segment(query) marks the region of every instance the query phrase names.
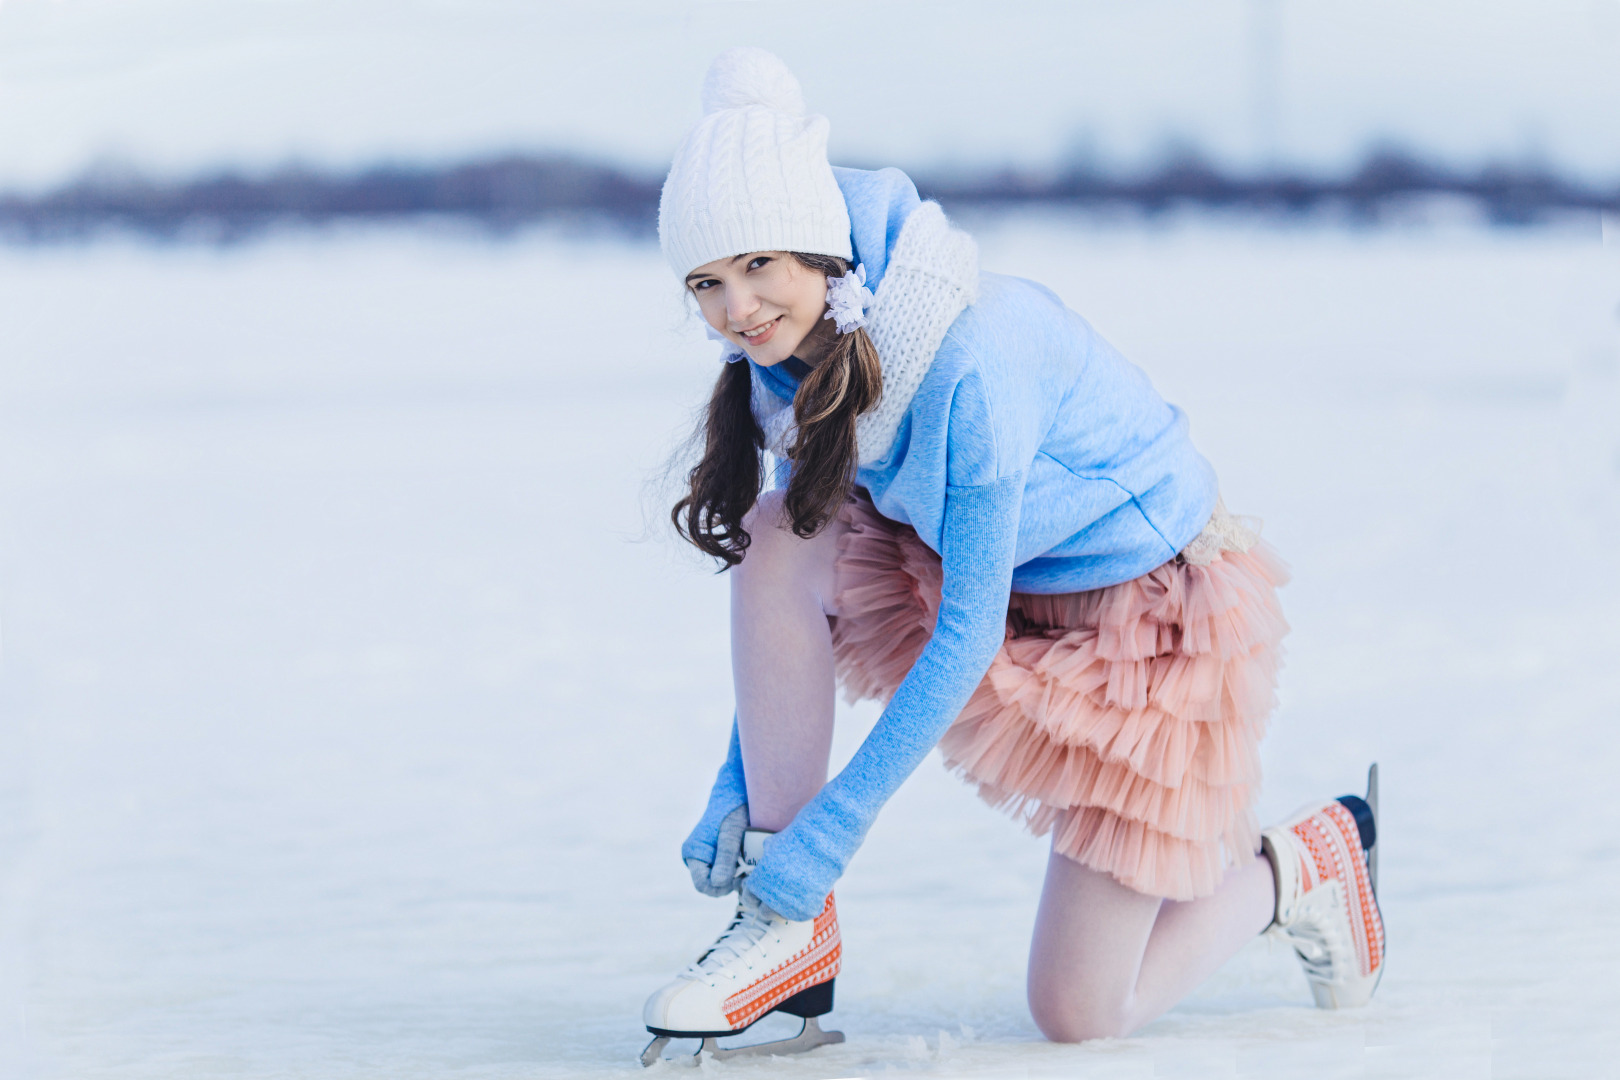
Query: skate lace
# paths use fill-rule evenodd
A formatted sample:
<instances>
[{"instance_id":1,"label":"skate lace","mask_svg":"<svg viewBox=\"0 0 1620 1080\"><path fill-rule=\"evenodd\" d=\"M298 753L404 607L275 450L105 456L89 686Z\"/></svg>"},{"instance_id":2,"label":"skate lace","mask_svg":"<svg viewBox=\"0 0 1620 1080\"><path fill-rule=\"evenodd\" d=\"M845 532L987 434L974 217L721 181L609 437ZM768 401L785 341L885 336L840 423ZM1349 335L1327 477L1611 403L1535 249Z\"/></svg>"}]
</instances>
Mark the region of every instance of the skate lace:
<instances>
[{"instance_id":1,"label":"skate lace","mask_svg":"<svg viewBox=\"0 0 1620 1080\"><path fill-rule=\"evenodd\" d=\"M1347 959L1354 947L1333 918L1306 918L1287 928L1284 934L1300 959L1307 976L1326 983L1343 982L1348 978Z\"/></svg>"},{"instance_id":2,"label":"skate lace","mask_svg":"<svg viewBox=\"0 0 1620 1080\"><path fill-rule=\"evenodd\" d=\"M689 967L685 974L692 977L703 977L716 973L732 962L741 959L770 933L771 914L767 908L744 889L731 923L710 948Z\"/></svg>"}]
</instances>

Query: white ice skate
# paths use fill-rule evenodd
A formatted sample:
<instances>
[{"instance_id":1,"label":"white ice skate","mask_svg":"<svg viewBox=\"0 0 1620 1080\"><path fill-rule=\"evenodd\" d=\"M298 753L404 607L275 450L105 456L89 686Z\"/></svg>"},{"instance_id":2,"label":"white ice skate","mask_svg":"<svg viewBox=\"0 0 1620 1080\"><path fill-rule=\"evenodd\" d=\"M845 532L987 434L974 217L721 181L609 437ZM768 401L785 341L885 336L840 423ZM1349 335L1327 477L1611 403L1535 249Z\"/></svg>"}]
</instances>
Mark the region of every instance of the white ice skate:
<instances>
[{"instance_id":1,"label":"white ice skate","mask_svg":"<svg viewBox=\"0 0 1620 1080\"><path fill-rule=\"evenodd\" d=\"M644 1024L655 1037L640 1057L644 1067L653 1065L671 1039L701 1039L694 1061L705 1051L720 1059L745 1055L797 1053L844 1040L843 1032L821 1030L818 1018L832 1010L835 978L841 966L841 943L833 897L829 895L821 913L812 920L790 921L763 905L744 888L739 888L739 901L732 923L711 947L673 981L651 996L644 1007ZM716 1039L740 1033L773 1011L803 1018L804 1026L796 1037L744 1047L721 1048ZM744 836L740 873L744 875L759 859L768 831L750 829Z\"/></svg>"},{"instance_id":2,"label":"white ice skate","mask_svg":"<svg viewBox=\"0 0 1620 1080\"><path fill-rule=\"evenodd\" d=\"M1300 959L1318 1008L1353 1008L1368 1003L1384 971L1384 930L1376 896L1377 764L1369 770L1367 797L1345 796L1330 802L1308 804L1283 823L1262 831L1262 844L1274 867L1277 884L1277 906L1274 921L1267 932L1291 945Z\"/></svg>"}]
</instances>

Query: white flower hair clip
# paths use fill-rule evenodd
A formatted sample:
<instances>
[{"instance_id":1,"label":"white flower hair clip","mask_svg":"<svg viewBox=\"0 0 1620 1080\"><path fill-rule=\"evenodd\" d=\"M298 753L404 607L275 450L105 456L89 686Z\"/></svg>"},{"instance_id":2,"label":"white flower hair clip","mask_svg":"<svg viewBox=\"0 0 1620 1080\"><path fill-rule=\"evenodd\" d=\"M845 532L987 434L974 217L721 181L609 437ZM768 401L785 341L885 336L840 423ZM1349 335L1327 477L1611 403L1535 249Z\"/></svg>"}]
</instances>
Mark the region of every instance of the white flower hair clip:
<instances>
[{"instance_id":1,"label":"white flower hair clip","mask_svg":"<svg viewBox=\"0 0 1620 1080\"><path fill-rule=\"evenodd\" d=\"M874 303L874 294L865 284L866 277L863 264L839 277L828 276L827 311L823 319L834 319L838 334L848 333L867 324L866 313Z\"/></svg>"}]
</instances>

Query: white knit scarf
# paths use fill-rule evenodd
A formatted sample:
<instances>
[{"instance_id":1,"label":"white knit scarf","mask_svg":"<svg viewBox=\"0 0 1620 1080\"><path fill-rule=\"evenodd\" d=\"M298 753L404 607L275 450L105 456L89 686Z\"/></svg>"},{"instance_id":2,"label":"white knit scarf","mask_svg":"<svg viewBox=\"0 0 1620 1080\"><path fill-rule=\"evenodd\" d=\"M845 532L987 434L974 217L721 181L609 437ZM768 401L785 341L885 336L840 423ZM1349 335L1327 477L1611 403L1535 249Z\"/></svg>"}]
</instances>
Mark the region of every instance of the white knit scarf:
<instances>
[{"instance_id":1,"label":"white knit scarf","mask_svg":"<svg viewBox=\"0 0 1620 1080\"><path fill-rule=\"evenodd\" d=\"M963 231L951 227L939 205L932 201L921 204L905 221L890 257L865 328L879 354L883 383L879 405L856 420L859 464L868 465L887 457L900 425L930 367L949 327L977 295L978 259L976 243ZM756 372L752 398L754 412L766 436L767 449L783 456L796 440L792 404L764 386Z\"/></svg>"}]
</instances>

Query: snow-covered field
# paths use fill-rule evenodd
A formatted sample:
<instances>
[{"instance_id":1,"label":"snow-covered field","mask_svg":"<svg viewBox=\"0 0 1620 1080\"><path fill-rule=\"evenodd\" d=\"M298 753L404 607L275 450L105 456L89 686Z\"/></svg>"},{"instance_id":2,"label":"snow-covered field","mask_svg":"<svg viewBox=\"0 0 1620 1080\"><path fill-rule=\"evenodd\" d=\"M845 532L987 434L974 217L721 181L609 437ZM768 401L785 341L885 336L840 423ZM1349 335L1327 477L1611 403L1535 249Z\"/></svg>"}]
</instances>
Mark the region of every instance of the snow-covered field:
<instances>
[{"instance_id":1,"label":"snow-covered field","mask_svg":"<svg viewBox=\"0 0 1620 1080\"><path fill-rule=\"evenodd\" d=\"M121 243L0 253L0 1075L57 1078L639 1077L641 1000L723 926L727 907L693 893L675 851L701 805L730 723L724 580L680 552L660 527L656 475L715 371L654 247L543 232L500 244L449 233L288 235L225 251ZM908 1071L954 1076L1592 1077L1620 1056L1620 808L1620 252L1602 249L1594 227L1494 233L1463 226L1363 233L1189 220L1151 226L1034 216L976 223L987 266L1041 279L1092 320L1186 409L1234 509L1258 515L1295 570L1283 705L1268 741L1263 817L1358 786L1375 757L1384 775L1383 889L1391 960L1374 1005L1356 1013L1315 1012L1293 957L1258 939L1186 1003L1133 1038L1075 1047L1043 1043L1026 1013L1021 979L1045 851L929 762L884 814L839 891L847 953L833 1022L850 1040L799 1059L705 1065L717 1076L844 1077ZM863 708L843 723L839 752L849 754L874 716Z\"/></svg>"}]
</instances>

